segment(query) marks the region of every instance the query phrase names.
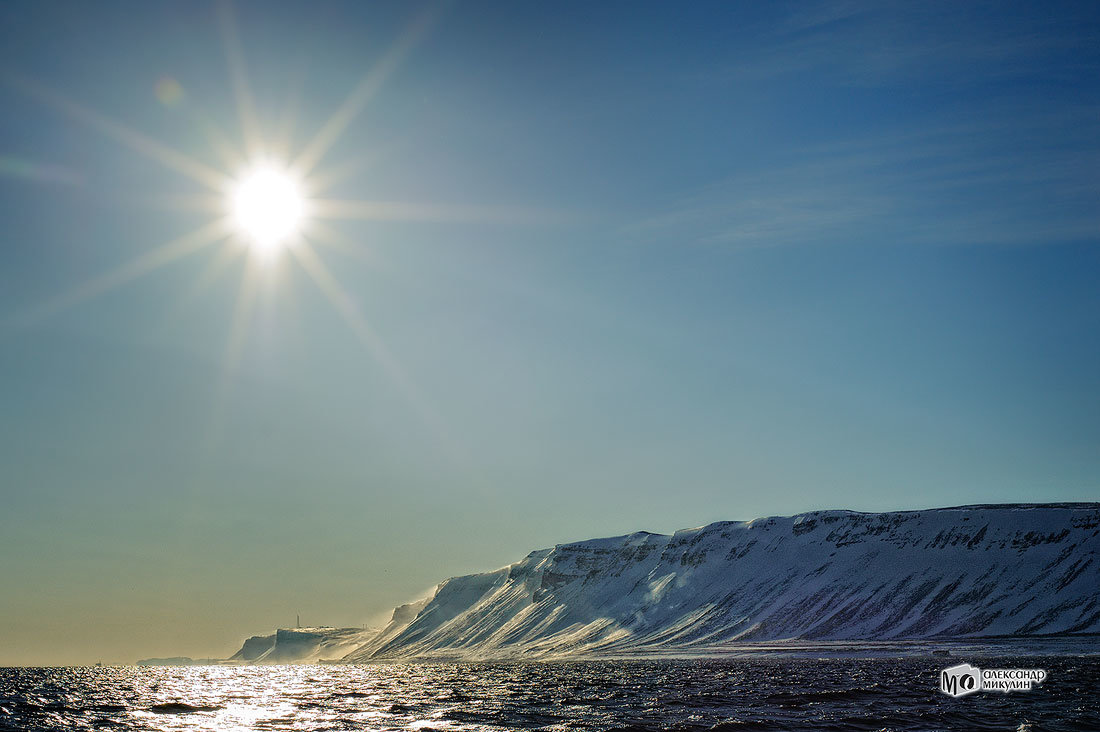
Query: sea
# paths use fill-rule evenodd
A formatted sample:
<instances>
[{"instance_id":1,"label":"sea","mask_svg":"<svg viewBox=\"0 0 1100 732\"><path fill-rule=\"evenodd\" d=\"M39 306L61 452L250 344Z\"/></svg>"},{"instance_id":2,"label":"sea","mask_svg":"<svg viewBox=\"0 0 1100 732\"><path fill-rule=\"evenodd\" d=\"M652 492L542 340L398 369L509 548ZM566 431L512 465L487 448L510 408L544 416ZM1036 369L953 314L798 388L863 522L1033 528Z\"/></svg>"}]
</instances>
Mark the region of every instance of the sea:
<instances>
[{"instance_id":1,"label":"sea","mask_svg":"<svg viewBox=\"0 0 1100 732\"><path fill-rule=\"evenodd\" d=\"M0 668L0 730L463 730L612 730L640 732L647 730L1016 730L1100 730L1100 657L1029 656L970 659L931 657L871 658L759 658L489 663L426 663L370 665ZM941 669L965 661L983 668L1043 668L1047 679L1029 691L982 691L953 699L940 690Z\"/></svg>"}]
</instances>

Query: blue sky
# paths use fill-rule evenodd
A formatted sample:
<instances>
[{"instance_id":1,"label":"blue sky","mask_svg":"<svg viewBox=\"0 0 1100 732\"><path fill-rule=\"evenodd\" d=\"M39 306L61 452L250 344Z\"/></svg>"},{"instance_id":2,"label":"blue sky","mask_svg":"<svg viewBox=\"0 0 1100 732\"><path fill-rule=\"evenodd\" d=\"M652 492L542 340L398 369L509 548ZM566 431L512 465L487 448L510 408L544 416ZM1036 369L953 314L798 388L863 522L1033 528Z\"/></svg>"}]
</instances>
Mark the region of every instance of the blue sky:
<instances>
[{"instance_id":1,"label":"blue sky","mask_svg":"<svg viewBox=\"0 0 1100 732\"><path fill-rule=\"evenodd\" d=\"M0 564L0 663L123 661L150 655L226 655L242 637L292 622L363 624L454 574L490 569L560 541L824 508L883 510L1004 501L1097 500L1100 471L1100 205L1100 12L1093 3L663 3L235 4L70 3L13 2L0 7L0 458L3 465ZM238 89L248 88L262 140L285 133L301 151L357 88L371 90L317 166L335 200L370 202L387 215L328 221L314 251L341 290L334 303L289 254L261 271L250 311L240 305L250 257L218 242L137 276L126 267L212 221L193 201L203 188L148 153L126 129L231 176L216 140L244 149ZM157 98L161 80L177 82L183 94ZM242 60L244 87L234 86L232 59Z\"/></svg>"}]
</instances>

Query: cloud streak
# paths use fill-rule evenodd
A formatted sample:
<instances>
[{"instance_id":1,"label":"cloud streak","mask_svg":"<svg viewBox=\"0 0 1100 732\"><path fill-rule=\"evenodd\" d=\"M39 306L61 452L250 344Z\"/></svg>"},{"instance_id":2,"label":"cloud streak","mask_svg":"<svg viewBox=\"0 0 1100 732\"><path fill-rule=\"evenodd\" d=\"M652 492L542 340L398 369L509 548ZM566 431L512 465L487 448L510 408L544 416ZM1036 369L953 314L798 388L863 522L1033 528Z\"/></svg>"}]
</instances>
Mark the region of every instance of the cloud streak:
<instances>
[{"instance_id":1,"label":"cloud streak","mask_svg":"<svg viewBox=\"0 0 1100 732\"><path fill-rule=\"evenodd\" d=\"M1058 244L1100 236L1100 210L1094 205L1100 194L1100 110L1084 107L1054 116L1007 108L1000 120L930 129L915 127L873 137L798 148L757 167L741 169L719 182L690 192L662 210L625 228L626 235L643 237L674 236L703 243L750 247L836 243L970 244Z\"/></svg>"},{"instance_id":2,"label":"cloud streak","mask_svg":"<svg viewBox=\"0 0 1100 732\"><path fill-rule=\"evenodd\" d=\"M771 81L797 74L821 74L841 83L856 86L889 85L901 79L937 77L938 82L955 85L977 82L984 84L996 77L1027 76L1048 71L1044 59L1058 55L1063 74L1073 70L1083 73L1098 70L1083 38L1065 33L1056 23L1057 13L1044 23L1031 16L1024 18L1014 16L1012 9L1000 4L875 2L801 4L759 30L738 61L717 72L720 77L732 81Z\"/></svg>"}]
</instances>

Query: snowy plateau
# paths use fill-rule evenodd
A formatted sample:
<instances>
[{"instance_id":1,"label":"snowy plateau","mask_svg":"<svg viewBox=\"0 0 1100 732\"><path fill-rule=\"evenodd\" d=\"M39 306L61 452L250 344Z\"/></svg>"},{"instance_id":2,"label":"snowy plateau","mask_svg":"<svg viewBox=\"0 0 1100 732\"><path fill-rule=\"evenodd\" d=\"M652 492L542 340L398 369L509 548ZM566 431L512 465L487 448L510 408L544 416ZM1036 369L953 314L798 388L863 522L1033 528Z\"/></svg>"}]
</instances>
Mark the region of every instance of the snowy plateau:
<instances>
[{"instance_id":1,"label":"snowy plateau","mask_svg":"<svg viewBox=\"0 0 1100 732\"><path fill-rule=\"evenodd\" d=\"M467 660L664 655L709 655L747 643L774 642L899 641L944 639L1086 637L1100 632L1100 503L984 505L872 514L835 510L741 522L720 522L667 535L644 532L566 544L533 552L520 561L495 571L447 579L428 598L397 608L384 629L303 629L250 639L234 658L238 662L285 662L331 658L353 663L405 659Z\"/></svg>"}]
</instances>

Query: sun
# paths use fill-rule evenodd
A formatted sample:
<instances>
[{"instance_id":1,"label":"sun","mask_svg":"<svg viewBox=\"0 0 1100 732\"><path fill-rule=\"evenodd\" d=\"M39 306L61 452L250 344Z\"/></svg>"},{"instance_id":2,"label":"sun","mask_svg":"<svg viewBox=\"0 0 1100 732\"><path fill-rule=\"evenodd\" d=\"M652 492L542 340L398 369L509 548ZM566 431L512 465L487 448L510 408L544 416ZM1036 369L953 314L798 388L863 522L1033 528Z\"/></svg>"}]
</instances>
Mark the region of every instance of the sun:
<instances>
[{"instance_id":1,"label":"sun","mask_svg":"<svg viewBox=\"0 0 1100 732\"><path fill-rule=\"evenodd\" d=\"M290 172L275 164L266 163L249 168L236 180L229 194L229 206L233 220L240 233L257 253L268 254L276 252L289 244L300 233L305 213L305 201L299 182Z\"/></svg>"},{"instance_id":2,"label":"sun","mask_svg":"<svg viewBox=\"0 0 1100 732\"><path fill-rule=\"evenodd\" d=\"M290 138L300 100L301 84L285 103L283 119L261 122L252 97L230 2L218 3L223 43L242 133L237 140L201 116L201 130L209 139L217 164L189 155L34 81L0 69L0 87L9 85L138 154L201 185L203 193L181 197L181 211L199 211L212 217L198 228L140 252L135 256L24 313L12 322L29 324L77 305L218 244L219 249L193 287L192 295L203 292L239 258L246 258L226 343L223 374L235 374L264 278L271 284L288 272L303 272L316 286L423 418L439 431L442 421L320 254L321 246L354 254L365 245L329 225L334 221L474 222L501 216L501 221L513 221L527 214L507 209L388 201L327 198L326 192L336 183L360 171L362 160L343 161L330 170L321 165L327 155L434 22L434 13L419 14L374 67L367 69L336 110L302 146ZM169 79L158 86L157 96L165 105L179 107L187 94L179 83ZM265 132L279 131L267 138Z\"/></svg>"}]
</instances>

